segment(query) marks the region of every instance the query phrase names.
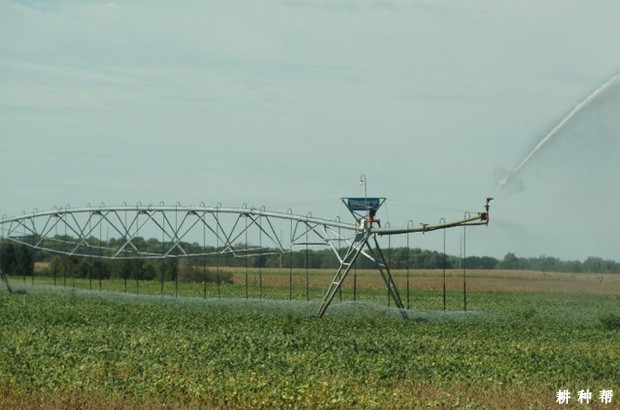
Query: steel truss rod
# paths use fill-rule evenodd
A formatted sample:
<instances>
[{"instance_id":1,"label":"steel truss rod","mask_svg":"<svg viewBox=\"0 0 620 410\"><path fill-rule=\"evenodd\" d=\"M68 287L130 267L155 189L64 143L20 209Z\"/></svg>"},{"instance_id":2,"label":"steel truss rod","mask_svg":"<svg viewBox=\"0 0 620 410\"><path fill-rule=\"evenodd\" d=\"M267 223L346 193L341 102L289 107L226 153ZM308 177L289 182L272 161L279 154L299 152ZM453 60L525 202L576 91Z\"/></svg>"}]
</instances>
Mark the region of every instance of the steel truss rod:
<instances>
[{"instance_id":1,"label":"steel truss rod","mask_svg":"<svg viewBox=\"0 0 620 410\"><path fill-rule=\"evenodd\" d=\"M372 235L375 245L374 251L367 240L366 244L370 253L375 255L374 261L388 289L390 295L401 314L404 320L408 320L408 315L403 304L399 293L389 269L389 267L387 263L377 241L376 236Z\"/></svg>"},{"instance_id":2,"label":"steel truss rod","mask_svg":"<svg viewBox=\"0 0 620 410\"><path fill-rule=\"evenodd\" d=\"M356 225L288 213L273 212L254 208L243 208L163 206L126 206L110 206L57 209L1 219L0 223L6 239L37 249L67 255L108 259L161 258L186 256L190 257L220 254L230 254L236 257L263 255L286 252L282 233L274 225L275 221L291 221L306 228L305 233L312 232L318 234L319 244L324 246L342 238L333 238L326 232L338 230L354 233ZM188 249L187 244L192 242L190 237L205 228L220 245L215 249ZM166 245L155 251L145 249L143 243L145 238L159 236ZM242 243L242 239L249 231L263 238L259 247ZM114 240L105 242L94 233L104 231L113 233ZM63 236L54 234L60 230L67 233ZM249 223L240 223L245 218ZM298 241L289 245L299 245Z\"/></svg>"},{"instance_id":3,"label":"steel truss rod","mask_svg":"<svg viewBox=\"0 0 620 410\"><path fill-rule=\"evenodd\" d=\"M317 314L317 317L321 318L330 304L333 298L342 284L361 252L368 239L371 234L371 230L365 230L365 231L358 233L353 241L349 246L345 254L340 261L340 264L334 277L324 297L321 305Z\"/></svg>"}]
</instances>

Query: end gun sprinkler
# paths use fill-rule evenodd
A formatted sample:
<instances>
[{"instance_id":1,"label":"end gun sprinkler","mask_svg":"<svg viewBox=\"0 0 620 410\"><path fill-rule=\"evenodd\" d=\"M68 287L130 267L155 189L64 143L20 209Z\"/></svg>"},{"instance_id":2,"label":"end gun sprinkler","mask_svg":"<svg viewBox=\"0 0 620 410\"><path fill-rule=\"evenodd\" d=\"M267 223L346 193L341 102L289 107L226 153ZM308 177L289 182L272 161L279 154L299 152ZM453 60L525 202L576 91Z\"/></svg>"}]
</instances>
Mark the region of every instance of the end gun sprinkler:
<instances>
[{"instance_id":1,"label":"end gun sprinkler","mask_svg":"<svg viewBox=\"0 0 620 410\"><path fill-rule=\"evenodd\" d=\"M489 211L490 205L490 201L491 201L495 198L489 197L487 197L486 200L484 208L485 208L485 212L481 214L481 221L485 222L486 225L488 225L490 217Z\"/></svg>"}]
</instances>

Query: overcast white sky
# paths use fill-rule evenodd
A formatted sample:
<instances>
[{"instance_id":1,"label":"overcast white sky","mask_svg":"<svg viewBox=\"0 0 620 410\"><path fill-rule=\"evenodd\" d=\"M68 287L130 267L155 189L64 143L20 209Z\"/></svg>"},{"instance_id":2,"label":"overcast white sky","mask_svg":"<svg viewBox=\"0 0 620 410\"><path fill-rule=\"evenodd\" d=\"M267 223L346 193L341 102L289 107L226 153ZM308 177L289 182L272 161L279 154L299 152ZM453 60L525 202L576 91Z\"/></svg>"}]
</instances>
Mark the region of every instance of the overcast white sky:
<instances>
[{"instance_id":1,"label":"overcast white sky","mask_svg":"<svg viewBox=\"0 0 620 410\"><path fill-rule=\"evenodd\" d=\"M454 1L359 0L207 1L0 1L0 214L11 215L71 204L167 203L258 206L329 218L347 215L338 198L364 195L357 182L362 173L367 177L369 195L389 198L379 216L393 226L460 218L465 210L478 212L509 166L514 166L578 103L620 70L620 1L581 1L566 0L501 2L488 0ZM620 84L615 83L570 121L523 168L510 185L495 194L489 228L467 230L467 254L502 257L509 251L521 256L547 255L569 260L596 256L620 261L620 134ZM415 238L413 246L437 248L441 233ZM461 230L449 233L449 253L458 254Z\"/></svg>"}]
</instances>

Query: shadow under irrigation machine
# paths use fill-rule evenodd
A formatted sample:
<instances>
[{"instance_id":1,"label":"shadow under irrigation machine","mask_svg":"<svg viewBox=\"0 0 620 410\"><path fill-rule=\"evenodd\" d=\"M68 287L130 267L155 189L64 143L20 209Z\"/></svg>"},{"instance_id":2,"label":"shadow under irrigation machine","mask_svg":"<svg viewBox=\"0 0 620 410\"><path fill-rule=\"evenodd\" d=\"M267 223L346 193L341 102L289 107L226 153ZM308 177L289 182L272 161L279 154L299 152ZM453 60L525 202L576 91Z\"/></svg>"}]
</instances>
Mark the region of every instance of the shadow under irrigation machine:
<instances>
[{"instance_id":1,"label":"shadow under irrigation machine","mask_svg":"<svg viewBox=\"0 0 620 410\"><path fill-rule=\"evenodd\" d=\"M290 209L286 212L275 212L260 208L229 208L220 206L210 207L202 203L198 206L164 205L135 205L107 206L75 208L66 207L12 217L1 217L0 222L0 241L8 240L31 248L66 256L108 259L156 259L231 255L235 257L247 257L290 252L293 246L329 246L333 251L339 264L320 305L317 316L322 318L360 254L371 261L387 287L389 295L405 320L408 315L376 237L417 233L423 233L457 227L489 224L489 204L492 198L485 198L484 211L472 215L466 212L463 219L447 223L411 225L402 228L382 226L376 214L385 201L386 197L368 197L366 193L364 197L346 197L341 200L356 221L350 223L313 217L310 213L303 215L294 214ZM160 251L144 250L142 238L156 236L162 238ZM187 247L187 240L202 237L203 248ZM288 242L284 237L283 230L275 228L278 223L289 223ZM0 276L7 290L13 293L6 274L0 268ZM249 246L250 234L259 244ZM116 240L109 240L110 231L117 236ZM207 235L215 246L207 247Z\"/></svg>"}]
</instances>

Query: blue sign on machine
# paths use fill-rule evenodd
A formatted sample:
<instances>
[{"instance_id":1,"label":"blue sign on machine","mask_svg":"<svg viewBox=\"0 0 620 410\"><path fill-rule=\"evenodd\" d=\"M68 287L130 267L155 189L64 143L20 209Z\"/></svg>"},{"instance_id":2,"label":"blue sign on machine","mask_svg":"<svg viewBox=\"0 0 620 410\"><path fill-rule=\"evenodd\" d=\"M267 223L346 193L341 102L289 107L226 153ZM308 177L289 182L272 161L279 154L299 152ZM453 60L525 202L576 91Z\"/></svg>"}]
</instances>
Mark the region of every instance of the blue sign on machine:
<instances>
[{"instance_id":1,"label":"blue sign on machine","mask_svg":"<svg viewBox=\"0 0 620 410\"><path fill-rule=\"evenodd\" d=\"M357 197L355 198L348 198L346 203L349 210L354 211L365 211L371 209L378 210L382 203L385 198L373 198Z\"/></svg>"}]
</instances>

